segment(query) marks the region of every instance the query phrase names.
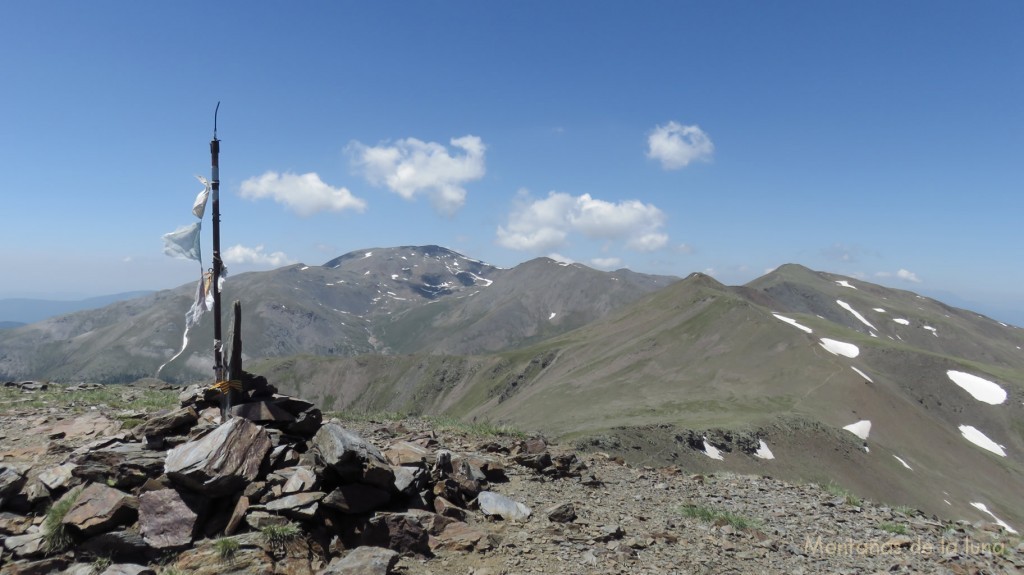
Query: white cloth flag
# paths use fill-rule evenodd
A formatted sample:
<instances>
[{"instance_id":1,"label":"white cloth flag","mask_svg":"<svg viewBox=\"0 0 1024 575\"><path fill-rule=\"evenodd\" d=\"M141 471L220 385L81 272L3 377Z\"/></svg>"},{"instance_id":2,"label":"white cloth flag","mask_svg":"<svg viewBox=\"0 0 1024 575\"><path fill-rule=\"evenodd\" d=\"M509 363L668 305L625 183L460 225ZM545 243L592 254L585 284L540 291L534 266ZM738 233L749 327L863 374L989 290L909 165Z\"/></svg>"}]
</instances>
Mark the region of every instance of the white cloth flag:
<instances>
[{"instance_id":1,"label":"white cloth flag","mask_svg":"<svg viewBox=\"0 0 1024 575\"><path fill-rule=\"evenodd\" d=\"M187 259L193 259L201 262L200 240L201 222L194 222L196 223L181 227L174 231L163 235L164 243L163 251L168 256Z\"/></svg>"},{"instance_id":2,"label":"white cloth flag","mask_svg":"<svg viewBox=\"0 0 1024 575\"><path fill-rule=\"evenodd\" d=\"M213 309L214 297L211 287L212 279L212 274L206 273L201 278L197 286L195 298L193 304L187 313L185 325L186 335L191 328L198 323L199 319L205 312Z\"/></svg>"},{"instance_id":3,"label":"white cloth flag","mask_svg":"<svg viewBox=\"0 0 1024 575\"><path fill-rule=\"evenodd\" d=\"M201 220L202 220L211 189L208 181L202 176L196 175L195 177L203 184L204 188L197 196L192 211L195 216Z\"/></svg>"}]
</instances>

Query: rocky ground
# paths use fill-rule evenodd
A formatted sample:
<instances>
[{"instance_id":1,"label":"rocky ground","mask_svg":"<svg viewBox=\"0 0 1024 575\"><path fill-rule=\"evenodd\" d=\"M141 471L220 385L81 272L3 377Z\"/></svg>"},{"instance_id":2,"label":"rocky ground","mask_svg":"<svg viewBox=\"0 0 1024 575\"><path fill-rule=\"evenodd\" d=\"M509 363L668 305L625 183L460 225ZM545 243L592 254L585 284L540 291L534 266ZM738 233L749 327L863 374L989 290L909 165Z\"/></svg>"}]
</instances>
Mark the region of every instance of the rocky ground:
<instances>
[{"instance_id":1,"label":"rocky ground","mask_svg":"<svg viewBox=\"0 0 1024 575\"><path fill-rule=\"evenodd\" d=\"M217 407L195 388L181 394L158 384L102 387L10 384L0 398L0 573L134 574L145 573L310 573L507 575L534 573L680 574L703 573L1017 573L1024 570L1024 542L995 524L955 522L865 501L828 486L788 483L762 476L697 473L676 467L636 467L599 452L577 453L539 438L427 421L322 420L316 407L263 387L234 408L236 415L222 424Z\"/></svg>"}]
</instances>

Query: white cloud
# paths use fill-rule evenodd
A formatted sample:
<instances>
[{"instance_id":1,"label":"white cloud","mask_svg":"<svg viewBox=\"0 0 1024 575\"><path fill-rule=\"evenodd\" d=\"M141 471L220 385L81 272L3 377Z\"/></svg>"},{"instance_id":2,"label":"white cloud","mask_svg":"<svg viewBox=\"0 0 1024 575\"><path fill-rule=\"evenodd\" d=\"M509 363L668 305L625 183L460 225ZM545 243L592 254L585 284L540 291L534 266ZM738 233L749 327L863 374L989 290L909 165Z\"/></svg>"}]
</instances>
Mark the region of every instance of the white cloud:
<instances>
[{"instance_id":1,"label":"white cloud","mask_svg":"<svg viewBox=\"0 0 1024 575\"><path fill-rule=\"evenodd\" d=\"M369 147L359 142L352 142L348 148L355 164L372 185L383 186L411 201L419 194L426 194L438 212L450 216L463 206L466 196L465 183L480 179L486 174L484 158L486 147L479 137L468 135L450 140L451 147L464 151L462 155L452 155L442 144L410 138L397 141L394 145Z\"/></svg>"},{"instance_id":2,"label":"white cloud","mask_svg":"<svg viewBox=\"0 0 1024 575\"><path fill-rule=\"evenodd\" d=\"M622 262L620 258L614 257L607 258L594 258L589 261L596 268L609 270L610 269L614 269L620 267Z\"/></svg>"},{"instance_id":3,"label":"white cloud","mask_svg":"<svg viewBox=\"0 0 1024 575\"><path fill-rule=\"evenodd\" d=\"M334 188L323 182L316 173L308 173L300 175L289 173L278 174L272 171L268 171L262 175L245 180L241 185L240 191L242 198L251 199L271 198L276 202L284 205L301 216L307 216L323 211L341 211L349 209L362 213L366 207L366 201L356 197L346 188Z\"/></svg>"},{"instance_id":4,"label":"white cloud","mask_svg":"<svg viewBox=\"0 0 1024 575\"><path fill-rule=\"evenodd\" d=\"M912 272L905 269L901 269L897 271L896 276L904 281L908 281L914 283L920 283L921 281L916 274Z\"/></svg>"},{"instance_id":5,"label":"white cloud","mask_svg":"<svg viewBox=\"0 0 1024 575\"><path fill-rule=\"evenodd\" d=\"M497 240L500 245L511 249L533 251L547 251L565 244L571 232L579 233L590 239L625 240L626 247L638 251L651 251L664 247L668 241L668 235L660 231L666 218L663 212L653 205L631 200L614 203L593 198L588 194L577 196L551 191L545 199L531 200L527 192L521 190L519 194L519 206L509 215L507 225L497 227Z\"/></svg>"},{"instance_id":6,"label":"white cloud","mask_svg":"<svg viewBox=\"0 0 1024 575\"><path fill-rule=\"evenodd\" d=\"M884 278L895 277L904 281L915 283L921 283L922 280L913 272L902 268L894 274L890 272L875 272L876 277Z\"/></svg>"},{"instance_id":7,"label":"white cloud","mask_svg":"<svg viewBox=\"0 0 1024 575\"><path fill-rule=\"evenodd\" d=\"M663 233L647 233L642 235L630 238L627 242L627 247L637 251L653 251L664 247L668 241L668 235Z\"/></svg>"},{"instance_id":8,"label":"white cloud","mask_svg":"<svg viewBox=\"0 0 1024 575\"><path fill-rule=\"evenodd\" d=\"M710 161L714 152L714 146L707 134L696 125L690 126L682 125L671 120L667 125L655 127L648 137L648 147L647 156L660 161L663 168L667 170L673 170L683 168L695 161Z\"/></svg>"},{"instance_id":9,"label":"white cloud","mask_svg":"<svg viewBox=\"0 0 1024 575\"><path fill-rule=\"evenodd\" d=\"M558 262L565 264L572 264L576 263L575 260L558 253L552 252L547 255L547 257Z\"/></svg>"},{"instance_id":10,"label":"white cloud","mask_svg":"<svg viewBox=\"0 0 1024 575\"><path fill-rule=\"evenodd\" d=\"M278 267L292 263L294 262L282 252L265 253L263 244L255 247L249 247L238 244L231 247L226 250L224 256L224 262L232 264L247 264L268 265L274 267Z\"/></svg>"}]
</instances>

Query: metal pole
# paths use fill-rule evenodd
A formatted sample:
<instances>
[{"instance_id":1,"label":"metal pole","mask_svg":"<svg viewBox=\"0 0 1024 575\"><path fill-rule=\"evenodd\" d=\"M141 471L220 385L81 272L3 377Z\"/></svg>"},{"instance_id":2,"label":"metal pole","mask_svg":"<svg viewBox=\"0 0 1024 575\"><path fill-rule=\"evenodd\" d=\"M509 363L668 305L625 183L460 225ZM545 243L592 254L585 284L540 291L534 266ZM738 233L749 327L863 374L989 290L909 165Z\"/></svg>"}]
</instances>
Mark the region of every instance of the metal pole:
<instances>
[{"instance_id":1,"label":"metal pole","mask_svg":"<svg viewBox=\"0 0 1024 575\"><path fill-rule=\"evenodd\" d=\"M215 113L213 138L210 143L212 168L211 181L212 203L213 266L212 271L213 308L214 318L214 366L216 382L225 381L225 369L223 357L221 303L221 296L219 288L219 280L222 270L222 262L220 252L220 220L219 197L219 141L217 137L217 117L220 102L218 101Z\"/></svg>"}]
</instances>

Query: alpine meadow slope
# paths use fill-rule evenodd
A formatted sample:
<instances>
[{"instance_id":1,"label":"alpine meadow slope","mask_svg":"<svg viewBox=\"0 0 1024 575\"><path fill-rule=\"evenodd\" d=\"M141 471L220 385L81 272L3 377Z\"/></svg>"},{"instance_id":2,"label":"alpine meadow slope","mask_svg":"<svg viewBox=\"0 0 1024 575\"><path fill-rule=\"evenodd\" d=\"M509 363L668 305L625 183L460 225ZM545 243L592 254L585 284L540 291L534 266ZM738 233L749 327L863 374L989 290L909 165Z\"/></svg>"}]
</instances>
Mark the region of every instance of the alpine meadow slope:
<instances>
[{"instance_id":1,"label":"alpine meadow slope","mask_svg":"<svg viewBox=\"0 0 1024 575\"><path fill-rule=\"evenodd\" d=\"M728 287L697 273L585 326L527 347L484 356L367 356L343 360L307 357L266 362L259 371L308 396L319 396L335 409L442 414L534 430L650 464L676 463L695 470L726 470L840 485L862 495L898 505L910 505L941 516L984 518L974 503L980 503L1013 526L1024 527L1024 367L1024 336L1020 329L904 291L788 265L742 287ZM976 399L979 387L1004 390L1006 398L996 404ZM971 428L1003 449L1005 457L984 447ZM960 373L974 378L975 386L958 384ZM775 459L764 459L756 454L763 445Z\"/></svg>"}]
</instances>

